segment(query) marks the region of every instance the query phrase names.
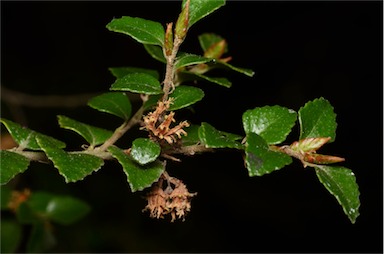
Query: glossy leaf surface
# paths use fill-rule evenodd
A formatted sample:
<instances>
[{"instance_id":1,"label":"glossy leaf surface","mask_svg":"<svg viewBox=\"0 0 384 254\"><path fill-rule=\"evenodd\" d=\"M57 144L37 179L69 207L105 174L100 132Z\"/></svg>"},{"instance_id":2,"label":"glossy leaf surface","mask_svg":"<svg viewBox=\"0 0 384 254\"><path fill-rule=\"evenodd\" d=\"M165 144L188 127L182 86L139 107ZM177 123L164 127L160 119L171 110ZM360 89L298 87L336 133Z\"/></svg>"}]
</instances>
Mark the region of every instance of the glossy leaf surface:
<instances>
[{"instance_id":1,"label":"glossy leaf surface","mask_svg":"<svg viewBox=\"0 0 384 254\"><path fill-rule=\"evenodd\" d=\"M332 106L329 101L323 98L319 98L312 101L308 102L298 111L300 127L300 139L308 138L325 137L331 137L331 140L328 142L331 142L335 140L337 124L336 121L336 114L335 114Z\"/></svg>"},{"instance_id":2,"label":"glossy leaf surface","mask_svg":"<svg viewBox=\"0 0 384 254\"><path fill-rule=\"evenodd\" d=\"M169 97L174 99L173 100L171 105L170 105L169 111L177 110L182 108L187 107L201 100L204 96L204 92L200 88L189 86L178 86Z\"/></svg>"},{"instance_id":3,"label":"glossy leaf surface","mask_svg":"<svg viewBox=\"0 0 384 254\"><path fill-rule=\"evenodd\" d=\"M63 128L71 130L77 133L83 137L89 144L93 146L98 145L103 143L109 138L112 136L113 132L100 128L90 125L77 121L65 116L59 115L58 117L58 121L61 128Z\"/></svg>"},{"instance_id":4,"label":"glossy leaf surface","mask_svg":"<svg viewBox=\"0 0 384 254\"><path fill-rule=\"evenodd\" d=\"M198 132L199 138L202 142L208 148L230 148L243 149L243 145L239 142L237 141L242 137L235 134L225 132L217 130L211 125L207 123L202 123L200 128Z\"/></svg>"},{"instance_id":5,"label":"glossy leaf surface","mask_svg":"<svg viewBox=\"0 0 384 254\"><path fill-rule=\"evenodd\" d=\"M29 164L29 160L25 157L19 154L9 151L4 150L0 150L1 165L0 166L0 184L2 185L7 183L14 177L18 174L23 172L28 168Z\"/></svg>"},{"instance_id":6,"label":"glossy leaf surface","mask_svg":"<svg viewBox=\"0 0 384 254\"><path fill-rule=\"evenodd\" d=\"M66 182L75 182L83 179L87 176L93 172L98 170L103 166L104 162L103 160L95 156L87 154L79 153L68 153L52 145L50 141L44 138L38 137L37 139L39 144L49 159L53 162L54 166L58 169L59 173L64 177Z\"/></svg>"},{"instance_id":7,"label":"glossy leaf surface","mask_svg":"<svg viewBox=\"0 0 384 254\"><path fill-rule=\"evenodd\" d=\"M153 182L157 181L163 172L164 170L164 164L158 161L142 166L136 163L126 154L121 149L114 146L111 146L108 150L110 151L114 158L116 158L122 166L125 173L132 192L139 191L151 186Z\"/></svg>"},{"instance_id":8,"label":"glossy leaf surface","mask_svg":"<svg viewBox=\"0 0 384 254\"><path fill-rule=\"evenodd\" d=\"M197 55L184 53L177 57L177 58L174 65L176 69L179 68L183 67L197 64L206 63L212 61L212 59Z\"/></svg>"},{"instance_id":9,"label":"glossy leaf surface","mask_svg":"<svg viewBox=\"0 0 384 254\"><path fill-rule=\"evenodd\" d=\"M121 78L116 80L111 86L111 90L122 91L129 91L135 93L150 94L160 94L163 92L161 88L160 82L152 76L148 74L144 73L131 73Z\"/></svg>"},{"instance_id":10,"label":"glossy leaf surface","mask_svg":"<svg viewBox=\"0 0 384 254\"><path fill-rule=\"evenodd\" d=\"M139 42L145 44L157 45L162 46L164 43L164 38L165 34L164 27L160 23L140 18L124 16L113 20L105 27L111 31L122 33L130 36Z\"/></svg>"},{"instance_id":11,"label":"glossy leaf surface","mask_svg":"<svg viewBox=\"0 0 384 254\"><path fill-rule=\"evenodd\" d=\"M279 106L266 106L262 107L258 107L252 110L248 110L244 113L242 117L245 133L253 132L259 135L269 144L276 144L280 143L284 141L294 125L296 120L297 115L295 111Z\"/></svg>"},{"instance_id":12,"label":"glossy leaf surface","mask_svg":"<svg viewBox=\"0 0 384 254\"><path fill-rule=\"evenodd\" d=\"M352 223L355 223L356 219L359 215L359 209L360 203L359 196L360 194L358 186L356 182L356 178L353 172L349 169L344 167L338 166L325 166L316 166L315 168L317 176L319 180L324 186L337 200Z\"/></svg>"},{"instance_id":13,"label":"glossy leaf surface","mask_svg":"<svg viewBox=\"0 0 384 254\"><path fill-rule=\"evenodd\" d=\"M160 154L161 150L160 146L158 144L147 138L136 138L132 143L132 145L130 154L135 161L141 165L145 165L149 163L154 162Z\"/></svg>"},{"instance_id":14,"label":"glossy leaf surface","mask_svg":"<svg viewBox=\"0 0 384 254\"><path fill-rule=\"evenodd\" d=\"M247 133L246 142L246 147L245 152L246 154L245 159L245 163L248 170L249 176L261 176L265 174L268 174L276 170L278 170L291 163L292 163L292 158L289 156L283 153L270 150L268 145L264 139L260 136L255 133L249 132L251 133Z\"/></svg>"},{"instance_id":15,"label":"glossy leaf surface","mask_svg":"<svg viewBox=\"0 0 384 254\"><path fill-rule=\"evenodd\" d=\"M64 148L66 146L65 143L53 138L26 128L14 122L2 118L1 121L6 127L9 132L16 143L20 145L21 147L34 150L41 150L39 145L36 140L36 136L41 136L45 138L45 139L49 139L52 144L56 147L60 148Z\"/></svg>"},{"instance_id":16,"label":"glossy leaf surface","mask_svg":"<svg viewBox=\"0 0 384 254\"><path fill-rule=\"evenodd\" d=\"M225 5L225 1L223 0L192 0L190 1L189 12L189 22L188 27L190 27L195 23L206 16L213 12L219 8ZM182 7L184 8L185 5L187 1L183 0Z\"/></svg>"},{"instance_id":17,"label":"glossy leaf surface","mask_svg":"<svg viewBox=\"0 0 384 254\"><path fill-rule=\"evenodd\" d=\"M110 93L105 93L95 97L91 99L88 103L89 106L97 110L111 114L112 114L121 118L125 120L127 120L130 118L132 109L131 103L126 94L125 93L117 92L108 92Z\"/></svg>"}]
</instances>

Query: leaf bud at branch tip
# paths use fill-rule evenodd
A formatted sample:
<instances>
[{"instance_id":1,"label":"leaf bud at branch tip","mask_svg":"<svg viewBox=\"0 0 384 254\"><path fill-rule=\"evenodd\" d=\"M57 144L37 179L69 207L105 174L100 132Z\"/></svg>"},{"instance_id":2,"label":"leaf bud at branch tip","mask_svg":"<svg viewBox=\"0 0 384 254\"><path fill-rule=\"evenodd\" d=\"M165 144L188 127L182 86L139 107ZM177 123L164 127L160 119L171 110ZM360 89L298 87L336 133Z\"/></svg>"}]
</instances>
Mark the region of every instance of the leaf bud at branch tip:
<instances>
[{"instance_id":1,"label":"leaf bud at branch tip","mask_svg":"<svg viewBox=\"0 0 384 254\"><path fill-rule=\"evenodd\" d=\"M168 23L167 26L165 36L165 41L164 46L165 54L166 56L170 56L172 54L173 46L173 33L172 29L173 23L171 22L172 23Z\"/></svg>"},{"instance_id":2,"label":"leaf bud at branch tip","mask_svg":"<svg viewBox=\"0 0 384 254\"><path fill-rule=\"evenodd\" d=\"M178 39L183 40L185 37L186 36L189 24L189 6L190 0L187 0L185 5L177 20L175 30L175 34Z\"/></svg>"}]
</instances>

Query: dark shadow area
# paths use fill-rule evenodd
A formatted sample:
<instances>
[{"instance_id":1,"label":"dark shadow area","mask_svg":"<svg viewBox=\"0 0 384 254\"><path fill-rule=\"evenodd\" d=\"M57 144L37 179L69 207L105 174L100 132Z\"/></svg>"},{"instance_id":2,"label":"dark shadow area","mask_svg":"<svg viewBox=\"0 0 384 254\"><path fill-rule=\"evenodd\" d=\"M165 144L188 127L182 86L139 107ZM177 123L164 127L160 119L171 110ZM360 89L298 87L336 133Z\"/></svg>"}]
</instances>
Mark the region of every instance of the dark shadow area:
<instances>
[{"instance_id":1,"label":"dark shadow area","mask_svg":"<svg viewBox=\"0 0 384 254\"><path fill-rule=\"evenodd\" d=\"M132 193L119 164L109 160L102 169L76 184L66 184L54 168L34 162L18 179L18 186L73 195L83 199L93 207L92 211L82 222L66 227L57 225L55 231L59 243L51 252L307 252L383 253L383 78L382 1L301 1L295 2L229 1L225 6L192 27L181 50L190 53L203 54L196 36L205 32L213 32L227 39L232 65L253 69L256 73L252 79L235 72L216 72L232 81L233 85L230 89L209 83L197 84L205 93L205 98L194 106L194 111L183 110L178 113L179 119L189 119L195 123L207 122L221 130L243 135L241 116L245 110L266 105L279 105L297 110L308 101L321 97L328 99L334 107L337 116L338 128L335 142L324 147L323 152L347 158L343 165L353 170L360 188L361 196L360 216L355 224L351 224L334 197L320 184L313 170L296 161L283 169L261 177L249 178L240 152L223 149L213 153L181 158L183 163L169 162L167 167L170 174L183 180L191 192L199 192L192 202L192 210L185 222L150 219L147 213L140 212L146 204L142 192ZM1 1L1 86L20 92L36 95L66 95L86 93L101 93L108 90L115 78L108 72L108 67L129 66L156 69L163 75L164 66L149 56L141 45L127 36L108 31L105 27L114 17L127 16L146 18L164 24L176 21L181 3L174 1L161 2L107 1L64 2L48 1L35 2ZM83 141L78 135L58 127L56 115L63 115L104 128L113 129L120 125L119 119L99 112L84 105L76 108L40 108L22 107L19 114L2 101L1 108L2 117L15 121L22 119L29 128L65 141L70 149L78 149ZM117 143L122 147L129 147L135 134L144 135L137 129ZM299 136L297 127L287 141L291 142Z\"/></svg>"}]
</instances>

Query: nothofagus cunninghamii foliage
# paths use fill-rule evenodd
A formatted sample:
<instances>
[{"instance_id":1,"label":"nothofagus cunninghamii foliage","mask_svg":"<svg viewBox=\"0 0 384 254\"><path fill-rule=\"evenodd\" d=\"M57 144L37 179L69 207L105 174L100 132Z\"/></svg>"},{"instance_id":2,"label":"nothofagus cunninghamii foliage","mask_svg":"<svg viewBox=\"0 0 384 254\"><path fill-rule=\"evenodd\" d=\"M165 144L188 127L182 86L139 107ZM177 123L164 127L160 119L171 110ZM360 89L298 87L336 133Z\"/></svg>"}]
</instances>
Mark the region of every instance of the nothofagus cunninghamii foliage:
<instances>
[{"instance_id":1,"label":"nothofagus cunninghamii foliage","mask_svg":"<svg viewBox=\"0 0 384 254\"><path fill-rule=\"evenodd\" d=\"M60 127L75 132L84 139L84 145L76 151L67 151L65 142L24 127L3 117L1 121L18 146L1 152L0 182L4 186L2 208L16 213L21 223L31 224L43 232L52 232L43 226L52 221L64 224L69 224L83 217L89 211L89 207L79 199L40 192L6 190L6 184L29 167L31 161L52 164L64 178L67 183L83 180L89 175L103 167L105 160L115 160L123 169L132 192L145 191L148 203L144 210L153 218L168 218L172 221L185 218L192 208L191 202L199 190L190 191L182 180L168 174L167 161L181 162L184 155L193 156L218 149L231 149L243 157L245 167L250 177L261 176L283 168L297 158L305 168L313 168L319 180L336 199L349 219L354 224L359 214L359 191L353 171L340 165L344 158L318 153L322 146L335 141L337 124L335 110L328 100L321 97L308 102L296 111L282 106L264 106L246 110L241 117L244 133L237 134L226 132L225 128L214 126L206 122L196 124L178 117L178 110L193 106L204 98L204 90L194 85L201 80L230 89L232 83L227 78L210 76L211 71L219 68L245 75L251 78L255 74L251 69L232 66L226 40L217 34L205 33L197 37L204 54L198 55L179 50L193 24L225 5L225 0L184 0L178 18L173 22L166 24L140 18L126 16L115 18L106 26L108 30L127 35L143 45L148 54L165 65L165 72L162 76L155 70L130 67L109 68L115 79L108 92L90 99L87 105L98 111L114 115L122 122L116 130L107 130L61 115L57 116ZM145 138L139 137L125 147L116 146L116 142L124 135L128 135L134 126L147 134ZM134 112L127 93L139 94L142 102L138 110ZM286 144L286 138L297 124L301 132L294 143Z\"/></svg>"}]
</instances>

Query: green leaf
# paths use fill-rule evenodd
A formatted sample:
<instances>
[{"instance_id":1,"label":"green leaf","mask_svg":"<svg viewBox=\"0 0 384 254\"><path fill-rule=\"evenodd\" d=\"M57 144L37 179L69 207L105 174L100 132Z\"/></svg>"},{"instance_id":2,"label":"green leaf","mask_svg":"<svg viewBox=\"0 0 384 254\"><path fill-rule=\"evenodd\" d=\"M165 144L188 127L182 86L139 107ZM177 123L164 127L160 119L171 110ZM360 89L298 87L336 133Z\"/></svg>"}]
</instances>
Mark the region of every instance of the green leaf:
<instances>
[{"instance_id":1,"label":"green leaf","mask_svg":"<svg viewBox=\"0 0 384 254\"><path fill-rule=\"evenodd\" d=\"M258 107L254 109L245 111L242 117L243 125L246 134L252 132L259 135L269 144L276 144L280 143L284 141L294 125L296 120L297 115L295 111L279 106L266 106L262 107Z\"/></svg>"},{"instance_id":2,"label":"green leaf","mask_svg":"<svg viewBox=\"0 0 384 254\"><path fill-rule=\"evenodd\" d=\"M171 111L180 109L186 107L187 107L201 100L204 96L204 92L200 88L189 86L180 86L176 87L172 94L170 94L169 98L173 98L173 102L170 106L169 110Z\"/></svg>"},{"instance_id":3,"label":"green leaf","mask_svg":"<svg viewBox=\"0 0 384 254\"><path fill-rule=\"evenodd\" d=\"M228 79L219 77L209 77L201 74L188 71L181 71L177 74L180 76L180 80L183 82L191 80L195 80L198 81L203 80L208 81L215 84L229 88L230 88L232 84Z\"/></svg>"},{"instance_id":4,"label":"green leaf","mask_svg":"<svg viewBox=\"0 0 384 254\"><path fill-rule=\"evenodd\" d=\"M58 169L60 174L64 177L66 182L75 182L83 179L94 171L96 171L102 167L104 163L102 159L92 155L80 153L68 153L64 151L53 146L50 141L42 137L38 137L37 140L49 159L53 162L55 167Z\"/></svg>"},{"instance_id":5,"label":"green leaf","mask_svg":"<svg viewBox=\"0 0 384 254\"><path fill-rule=\"evenodd\" d=\"M51 199L48 203L46 207L45 215L51 220L60 224L67 225L71 224L79 220L89 213L90 209L89 205L79 199L68 196L56 196Z\"/></svg>"},{"instance_id":6,"label":"green leaf","mask_svg":"<svg viewBox=\"0 0 384 254\"><path fill-rule=\"evenodd\" d=\"M332 106L329 101L321 97L312 101L308 102L298 111L300 127L300 139L308 138L325 137L331 137L331 140L328 142L333 142L335 140L337 124L336 121L336 114L335 114Z\"/></svg>"},{"instance_id":7,"label":"green leaf","mask_svg":"<svg viewBox=\"0 0 384 254\"><path fill-rule=\"evenodd\" d=\"M222 61L216 61L214 64L219 66L216 67L221 68L230 69L237 72L244 74L250 77L254 77L252 76L256 73L253 70L245 68L242 68L236 67L232 65Z\"/></svg>"},{"instance_id":8,"label":"green leaf","mask_svg":"<svg viewBox=\"0 0 384 254\"><path fill-rule=\"evenodd\" d=\"M121 78L116 80L111 86L111 90L125 91L129 91L134 93L151 94L159 94L163 93L160 82L152 76L148 74L142 73L133 73L125 76Z\"/></svg>"},{"instance_id":9,"label":"green leaf","mask_svg":"<svg viewBox=\"0 0 384 254\"><path fill-rule=\"evenodd\" d=\"M174 66L177 69L183 67L197 64L206 63L212 61L213 59L197 55L185 53L184 53L177 57Z\"/></svg>"},{"instance_id":10,"label":"green leaf","mask_svg":"<svg viewBox=\"0 0 384 254\"><path fill-rule=\"evenodd\" d=\"M89 106L99 111L109 113L119 117L125 120L127 120L130 118L131 114L132 107L130 101L126 95L125 93L115 92L108 92L110 93L105 93L95 97L91 99L88 103Z\"/></svg>"},{"instance_id":11,"label":"green leaf","mask_svg":"<svg viewBox=\"0 0 384 254\"><path fill-rule=\"evenodd\" d=\"M211 125L207 123L203 122L200 127L198 131L199 138L202 142L208 148L230 148L243 149L243 145L240 143L235 140L240 140L241 136L234 134L221 131L220 131L216 129Z\"/></svg>"},{"instance_id":12,"label":"green leaf","mask_svg":"<svg viewBox=\"0 0 384 254\"><path fill-rule=\"evenodd\" d=\"M158 80L160 77L158 71L150 69L134 67L113 67L109 68L109 70L113 75L113 76L117 78L121 78L127 75L127 74L136 73L144 73L152 76L156 79Z\"/></svg>"},{"instance_id":13,"label":"green leaf","mask_svg":"<svg viewBox=\"0 0 384 254\"><path fill-rule=\"evenodd\" d=\"M145 165L149 163L154 162L160 154L161 150L161 148L158 144L151 140L147 138L138 138L133 141L130 154L135 161L141 165Z\"/></svg>"},{"instance_id":14,"label":"green leaf","mask_svg":"<svg viewBox=\"0 0 384 254\"><path fill-rule=\"evenodd\" d=\"M225 0L192 0L190 1L189 10L189 21L188 28L189 28L195 23L206 16L213 12L219 8L225 5ZM187 1L183 0L182 6L183 10Z\"/></svg>"},{"instance_id":15,"label":"green leaf","mask_svg":"<svg viewBox=\"0 0 384 254\"><path fill-rule=\"evenodd\" d=\"M19 154L12 152L4 150L0 150L1 165L0 166L0 184L2 185L7 183L12 179L18 174L23 172L28 168L29 164L29 160L25 157Z\"/></svg>"},{"instance_id":16,"label":"green leaf","mask_svg":"<svg viewBox=\"0 0 384 254\"><path fill-rule=\"evenodd\" d=\"M164 28L160 23L140 18L131 17L127 16L124 16L120 18L114 19L106 26L110 31L122 33L130 36L140 43L147 44L163 46L165 33Z\"/></svg>"},{"instance_id":17,"label":"green leaf","mask_svg":"<svg viewBox=\"0 0 384 254\"><path fill-rule=\"evenodd\" d=\"M200 45L204 52L210 48L213 45L223 40L224 38L216 34L212 33L205 33L198 36L198 38ZM224 53L228 52L228 48L226 46L223 53Z\"/></svg>"},{"instance_id":18,"label":"green leaf","mask_svg":"<svg viewBox=\"0 0 384 254\"><path fill-rule=\"evenodd\" d=\"M3 253L16 253L18 247L21 241L22 237L22 229L21 225L17 222L13 220L9 220L5 219L2 218L1 222L0 233L0 239L1 245L0 252Z\"/></svg>"},{"instance_id":19,"label":"green leaf","mask_svg":"<svg viewBox=\"0 0 384 254\"><path fill-rule=\"evenodd\" d=\"M352 223L355 223L356 219L359 215L359 208L360 204L359 197L360 194L354 173L349 169L344 167L338 166L328 166L320 165L315 167L316 173L319 180L324 186L337 200Z\"/></svg>"},{"instance_id":20,"label":"green leaf","mask_svg":"<svg viewBox=\"0 0 384 254\"><path fill-rule=\"evenodd\" d=\"M276 170L278 170L291 163L292 163L292 158L289 156L283 153L270 150L266 141L260 136L253 132L249 132L246 137L245 162L246 166L248 170L249 176L261 176L265 174L268 174Z\"/></svg>"},{"instance_id":21,"label":"green leaf","mask_svg":"<svg viewBox=\"0 0 384 254\"><path fill-rule=\"evenodd\" d=\"M139 166L141 165L135 163L131 158L120 149L112 145L108 150L110 151L113 157L117 159L122 166L127 177L128 182L132 191L132 192L139 191L151 186L153 182L157 181L163 172L165 168L164 164L158 161L148 164L144 166Z\"/></svg>"},{"instance_id":22,"label":"green leaf","mask_svg":"<svg viewBox=\"0 0 384 254\"><path fill-rule=\"evenodd\" d=\"M188 146L195 145L201 142L200 141L200 140L198 132L200 127L201 126L196 125L192 125L188 127L187 131L187 135L182 136L181 139L183 146Z\"/></svg>"},{"instance_id":23,"label":"green leaf","mask_svg":"<svg viewBox=\"0 0 384 254\"><path fill-rule=\"evenodd\" d=\"M58 148L65 148L65 143L51 137L39 133L24 127L16 123L6 119L2 118L0 121L3 123L17 144L19 144L21 147L33 150L41 150L41 149L36 140L37 135L38 136L42 136L47 139L50 139L51 143Z\"/></svg>"},{"instance_id":24,"label":"green leaf","mask_svg":"<svg viewBox=\"0 0 384 254\"><path fill-rule=\"evenodd\" d=\"M80 135L92 146L98 145L103 143L112 136L113 132L100 128L83 123L77 121L65 116L59 115L58 120L60 127L71 130L79 134Z\"/></svg>"},{"instance_id":25,"label":"green leaf","mask_svg":"<svg viewBox=\"0 0 384 254\"><path fill-rule=\"evenodd\" d=\"M148 54L153 58L163 63L166 63L166 58L165 60L164 54L161 47L153 45L145 44L144 43L144 47Z\"/></svg>"}]
</instances>

